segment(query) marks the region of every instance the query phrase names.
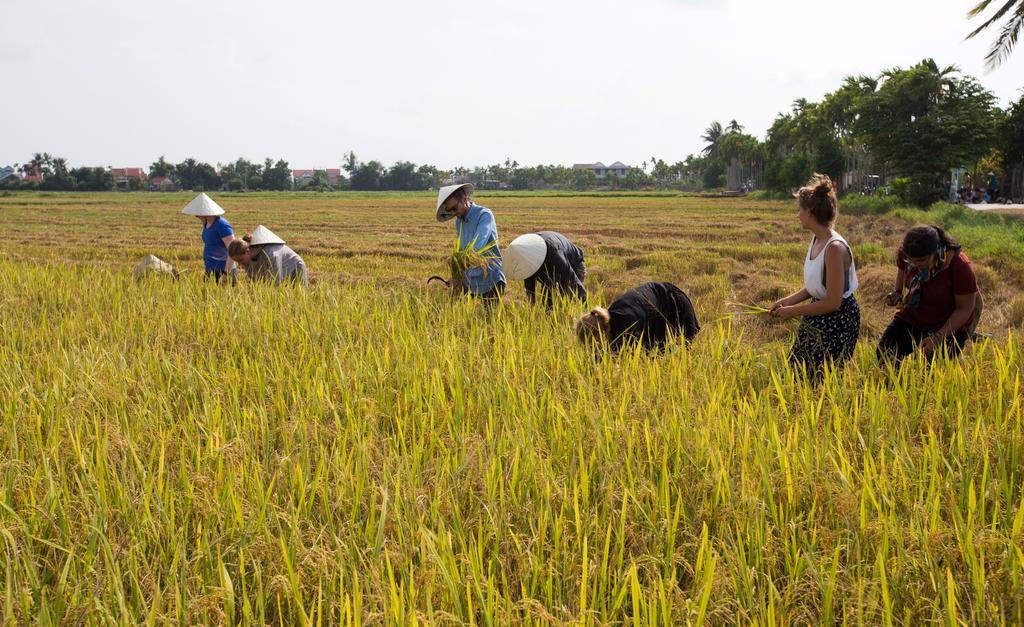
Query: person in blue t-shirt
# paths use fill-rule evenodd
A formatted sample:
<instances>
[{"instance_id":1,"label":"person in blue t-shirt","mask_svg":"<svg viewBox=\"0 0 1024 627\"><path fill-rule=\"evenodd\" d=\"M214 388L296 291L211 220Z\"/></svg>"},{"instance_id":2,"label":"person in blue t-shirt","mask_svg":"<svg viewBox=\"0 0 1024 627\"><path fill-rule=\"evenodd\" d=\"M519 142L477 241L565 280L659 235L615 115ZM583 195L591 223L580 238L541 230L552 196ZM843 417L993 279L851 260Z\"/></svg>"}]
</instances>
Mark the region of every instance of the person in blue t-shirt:
<instances>
[{"instance_id":1,"label":"person in blue t-shirt","mask_svg":"<svg viewBox=\"0 0 1024 627\"><path fill-rule=\"evenodd\" d=\"M439 191L436 215L437 221L442 222L455 218L455 230L461 247L465 248L472 245L475 250L482 251L483 256L490 258L487 268L470 268L464 275L464 287L470 293L481 298L490 303L500 301L506 282L503 272L501 254L498 248L498 234L493 213L488 209L473 202L473 186L467 183L442 187Z\"/></svg>"},{"instance_id":2,"label":"person in blue t-shirt","mask_svg":"<svg viewBox=\"0 0 1024 627\"><path fill-rule=\"evenodd\" d=\"M219 205L204 193L201 193L182 210L183 214L196 216L203 222L201 234L204 245L203 253L205 274L207 278L212 277L219 283L222 277L226 280L229 273L233 284L237 283L237 267L228 254L228 247L235 238L232 227L228 221L223 217L224 211Z\"/></svg>"}]
</instances>

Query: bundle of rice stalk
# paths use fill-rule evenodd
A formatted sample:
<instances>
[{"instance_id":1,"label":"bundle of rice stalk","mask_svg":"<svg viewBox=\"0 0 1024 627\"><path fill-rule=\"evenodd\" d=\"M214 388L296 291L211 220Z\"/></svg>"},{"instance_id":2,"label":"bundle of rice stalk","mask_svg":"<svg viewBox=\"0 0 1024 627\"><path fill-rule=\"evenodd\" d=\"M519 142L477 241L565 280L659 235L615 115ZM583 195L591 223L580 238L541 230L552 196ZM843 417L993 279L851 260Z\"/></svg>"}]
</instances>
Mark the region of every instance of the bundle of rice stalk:
<instances>
[{"instance_id":1,"label":"bundle of rice stalk","mask_svg":"<svg viewBox=\"0 0 1024 627\"><path fill-rule=\"evenodd\" d=\"M490 252L496 249L496 241L477 249L475 239L465 246L461 246L457 237L453 243L452 251L446 261L449 269L450 281L444 281L449 287L455 290L463 290L465 285L464 276L470 269L481 269L486 277L490 269L490 263L495 256ZM429 278L428 282L436 278L441 279L437 276Z\"/></svg>"},{"instance_id":2,"label":"bundle of rice stalk","mask_svg":"<svg viewBox=\"0 0 1024 627\"><path fill-rule=\"evenodd\" d=\"M770 313L770 309L757 305L732 302L727 302L726 305L737 309L739 310L732 313L739 315L761 315Z\"/></svg>"},{"instance_id":3,"label":"bundle of rice stalk","mask_svg":"<svg viewBox=\"0 0 1024 627\"><path fill-rule=\"evenodd\" d=\"M748 304L732 302L727 302L727 306L735 308L727 317L738 315L745 315L764 316L771 313L771 309L755 304ZM804 330L811 335L819 337L823 334L819 329L809 324L802 318L800 318L797 327L797 331ZM778 322L784 322L780 320L774 319Z\"/></svg>"}]
</instances>

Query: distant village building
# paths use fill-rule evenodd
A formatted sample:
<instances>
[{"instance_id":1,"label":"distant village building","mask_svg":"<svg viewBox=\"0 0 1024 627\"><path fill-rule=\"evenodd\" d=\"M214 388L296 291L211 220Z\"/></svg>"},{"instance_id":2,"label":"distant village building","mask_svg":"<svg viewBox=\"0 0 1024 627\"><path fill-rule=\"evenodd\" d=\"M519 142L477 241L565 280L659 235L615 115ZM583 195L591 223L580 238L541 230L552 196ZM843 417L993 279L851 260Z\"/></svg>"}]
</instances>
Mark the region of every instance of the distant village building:
<instances>
[{"instance_id":1,"label":"distant village building","mask_svg":"<svg viewBox=\"0 0 1024 627\"><path fill-rule=\"evenodd\" d=\"M342 176L340 168L328 168L324 169L296 169L292 170L293 183L295 187L301 187L307 185L312 181L315 172L322 171L326 173L330 185L336 186L340 183Z\"/></svg>"},{"instance_id":2,"label":"distant village building","mask_svg":"<svg viewBox=\"0 0 1024 627\"><path fill-rule=\"evenodd\" d=\"M20 178L23 183L32 183L37 184L42 183L43 179L42 169L37 165L33 165L29 163L21 165L21 174Z\"/></svg>"},{"instance_id":3,"label":"distant village building","mask_svg":"<svg viewBox=\"0 0 1024 627\"><path fill-rule=\"evenodd\" d=\"M581 163L573 165L573 169L580 170L588 170L593 171L595 175L599 180L604 179L609 176L615 176L619 178L625 178L631 168L618 160L612 164L607 166L600 162L594 163Z\"/></svg>"},{"instance_id":4,"label":"distant village building","mask_svg":"<svg viewBox=\"0 0 1024 627\"><path fill-rule=\"evenodd\" d=\"M177 187L174 181L170 177L164 176L156 176L150 178L148 188L151 191L176 191Z\"/></svg>"},{"instance_id":5,"label":"distant village building","mask_svg":"<svg viewBox=\"0 0 1024 627\"><path fill-rule=\"evenodd\" d=\"M140 185L146 178L146 174L142 168L110 168L110 172L114 183L115 189L128 189L130 186L130 179L136 179Z\"/></svg>"},{"instance_id":6,"label":"distant village building","mask_svg":"<svg viewBox=\"0 0 1024 627\"><path fill-rule=\"evenodd\" d=\"M0 169L0 184L11 183L18 181L20 181L20 177L14 167L10 166L5 166Z\"/></svg>"}]
</instances>

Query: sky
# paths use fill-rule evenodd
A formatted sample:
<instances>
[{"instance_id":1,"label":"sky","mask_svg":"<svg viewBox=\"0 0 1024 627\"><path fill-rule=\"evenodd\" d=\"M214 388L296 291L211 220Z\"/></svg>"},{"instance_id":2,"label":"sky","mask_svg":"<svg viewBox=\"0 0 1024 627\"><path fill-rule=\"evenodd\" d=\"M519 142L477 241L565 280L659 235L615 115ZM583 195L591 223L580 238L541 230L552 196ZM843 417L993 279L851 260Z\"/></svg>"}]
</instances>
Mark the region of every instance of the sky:
<instances>
[{"instance_id":1,"label":"sky","mask_svg":"<svg viewBox=\"0 0 1024 627\"><path fill-rule=\"evenodd\" d=\"M522 164L622 161L632 166L654 157L673 162L701 149L700 135L711 121L738 121L762 139L773 119L799 97L815 100L838 87L844 76L909 66L928 56L978 78L1004 105L1020 97L1024 81L1024 49L988 74L983 60L995 30L963 42L972 25L965 17L974 0L863 0L856 2L785 0L516 0L352 1L177 0L167 3L119 0L50 0L4 3L0 39L0 164L20 163L43 151L67 158L73 166L147 167L162 154L172 163L191 157L214 164L237 159L285 158L294 168L337 167L350 149L362 160L425 162L442 167L485 165L512 159Z\"/></svg>"}]
</instances>

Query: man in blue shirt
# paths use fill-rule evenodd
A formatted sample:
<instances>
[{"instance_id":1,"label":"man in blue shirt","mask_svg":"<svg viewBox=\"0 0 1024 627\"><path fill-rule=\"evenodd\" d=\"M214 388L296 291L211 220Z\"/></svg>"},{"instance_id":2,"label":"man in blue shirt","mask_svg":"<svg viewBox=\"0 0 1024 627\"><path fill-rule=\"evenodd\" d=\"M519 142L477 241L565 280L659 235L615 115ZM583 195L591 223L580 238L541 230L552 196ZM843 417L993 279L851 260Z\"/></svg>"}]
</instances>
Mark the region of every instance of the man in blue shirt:
<instances>
[{"instance_id":1,"label":"man in blue shirt","mask_svg":"<svg viewBox=\"0 0 1024 627\"><path fill-rule=\"evenodd\" d=\"M506 285L500 252L498 248L498 235L493 214L490 210L474 203L472 199L473 185L467 184L444 186L439 191L436 216L438 221L443 222L455 217L455 230L461 247L465 248L471 245L477 250L487 249L483 254L490 259L487 269L481 268L470 268L464 275L465 288L471 293L488 301L499 301Z\"/></svg>"}]
</instances>

